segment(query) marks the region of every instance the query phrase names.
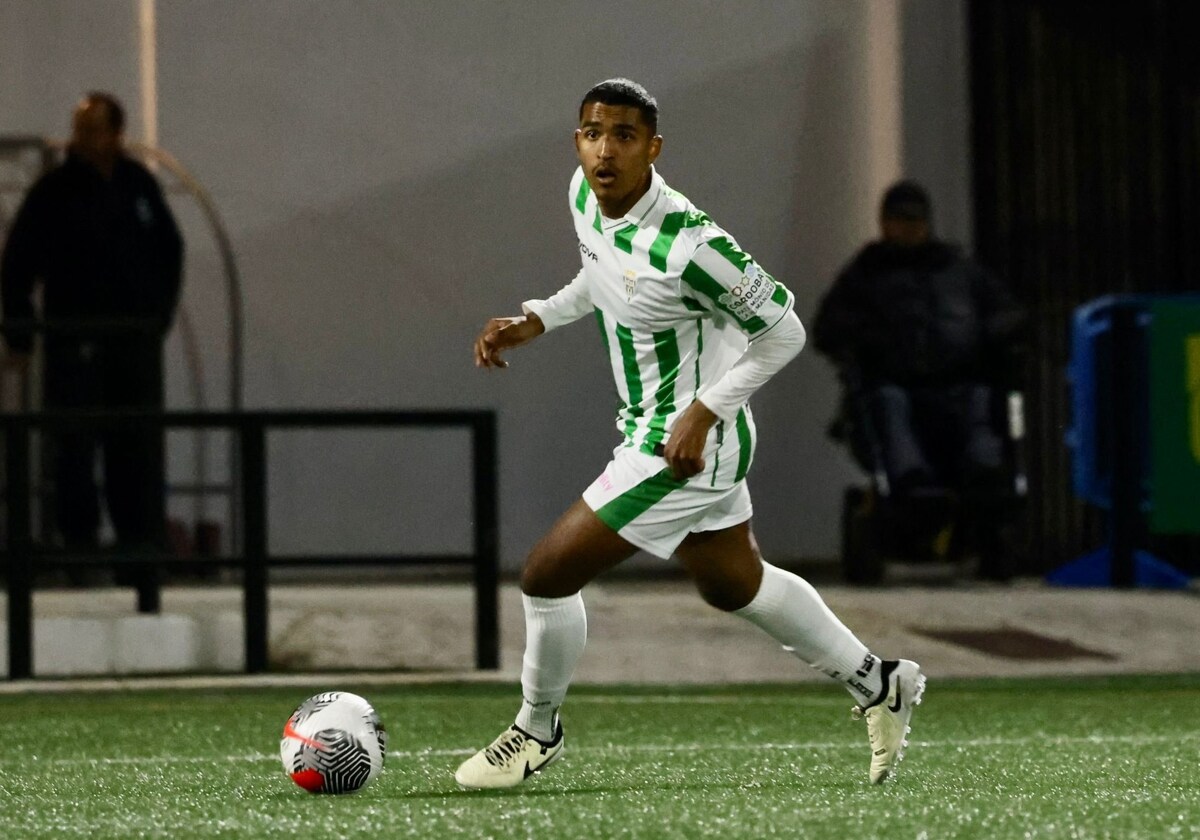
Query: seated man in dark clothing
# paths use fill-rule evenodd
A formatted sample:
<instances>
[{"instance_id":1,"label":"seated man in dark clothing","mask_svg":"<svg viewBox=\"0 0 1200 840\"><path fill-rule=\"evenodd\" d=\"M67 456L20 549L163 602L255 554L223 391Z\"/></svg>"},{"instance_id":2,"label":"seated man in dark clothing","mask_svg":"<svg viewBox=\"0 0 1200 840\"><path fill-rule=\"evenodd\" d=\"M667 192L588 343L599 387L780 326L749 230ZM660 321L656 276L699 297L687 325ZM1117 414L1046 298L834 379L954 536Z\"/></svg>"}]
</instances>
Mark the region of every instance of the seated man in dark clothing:
<instances>
[{"instance_id":1,"label":"seated man in dark clothing","mask_svg":"<svg viewBox=\"0 0 1200 840\"><path fill-rule=\"evenodd\" d=\"M992 417L996 388L1014 386L1019 331L1024 319L1021 311L1000 281L954 247L932 237L930 199L917 183L903 180L886 191L880 211L882 238L865 246L844 269L822 301L813 325L814 346L833 361L844 380L856 388L874 429L888 482L894 493L903 495L929 483L965 488L989 487L1003 479L1004 445Z\"/></svg>"}]
</instances>

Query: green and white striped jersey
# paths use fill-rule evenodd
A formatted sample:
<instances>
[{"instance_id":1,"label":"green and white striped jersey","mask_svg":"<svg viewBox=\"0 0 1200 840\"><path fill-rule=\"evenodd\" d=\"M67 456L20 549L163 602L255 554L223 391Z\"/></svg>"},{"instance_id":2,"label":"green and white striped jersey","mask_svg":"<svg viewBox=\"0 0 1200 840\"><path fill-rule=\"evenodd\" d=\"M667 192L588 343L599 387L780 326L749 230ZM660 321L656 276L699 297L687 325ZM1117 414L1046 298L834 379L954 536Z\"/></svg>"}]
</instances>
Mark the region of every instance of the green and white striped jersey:
<instances>
[{"instance_id":1,"label":"green and white striped jersey","mask_svg":"<svg viewBox=\"0 0 1200 840\"><path fill-rule=\"evenodd\" d=\"M583 268L572 282L549 299L524 302L525 311L538 314L549 330L593 312L604 341L619 398L617 425L628 445L650 454L665 439L678 415L722 377L744 353L748 342L768 331L793 308L793 294L757 265L735 240L652 170L651 188L621 220L605 219L580 167L572 178L569 196ZM747 405L713 428L706 453L735 432L748 468L752 428Z\"/></svg>"}]
</instances>

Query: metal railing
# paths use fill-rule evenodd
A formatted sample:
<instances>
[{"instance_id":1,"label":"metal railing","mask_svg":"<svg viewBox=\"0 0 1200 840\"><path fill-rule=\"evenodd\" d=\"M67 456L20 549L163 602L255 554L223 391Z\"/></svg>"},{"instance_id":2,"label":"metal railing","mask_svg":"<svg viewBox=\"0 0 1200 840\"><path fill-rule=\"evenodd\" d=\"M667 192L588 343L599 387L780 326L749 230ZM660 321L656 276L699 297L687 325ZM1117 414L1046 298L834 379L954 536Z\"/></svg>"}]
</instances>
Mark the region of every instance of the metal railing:
<instances>
[{"instance_id":1,"label":"metal railing","mask_svg":"<svg viewBox=\"0 0 1200 840\"><path fill-rule=\"evenodd\" d=\"M473 566L476 668L499 668L498 583L497 433L494 411L388 411L354 410L318 411L161 412L124 410L97 412L0 414L7 480L7 544L2 555L6 568L9 679L33 677L33 580L36 561L38 570L90 564L171 568L179 559L166 553L124 557L94 554L67 554L38 547L32 538L30 464L32 430L90 429L118 425L124 427L228 429L235 439L243 529L240 553L203 559L202 563L242 569L245 672L260 673L268 670L268 588L270 568L329 566ZM278 429L370 428L468 428L471 433L473 488L473 550L470 554L293 556L270 555L267 509L267 432Z\"/></svg>"}]
</instances>

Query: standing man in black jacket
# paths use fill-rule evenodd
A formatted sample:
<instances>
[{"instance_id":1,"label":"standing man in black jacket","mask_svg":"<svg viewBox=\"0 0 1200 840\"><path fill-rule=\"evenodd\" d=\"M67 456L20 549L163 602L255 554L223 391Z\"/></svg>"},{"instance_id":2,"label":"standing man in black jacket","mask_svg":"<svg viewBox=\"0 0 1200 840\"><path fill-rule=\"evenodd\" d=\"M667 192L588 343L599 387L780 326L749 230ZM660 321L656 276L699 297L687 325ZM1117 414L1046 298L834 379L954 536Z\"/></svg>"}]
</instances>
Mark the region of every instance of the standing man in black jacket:
<instances>
[{"instance_id":1,"label":"standing man in black jacket","mask_svg":"<svg viewBox=\"0 0 1200 840\"><path fill-rule=\"evenodd\" d=\"M112 94L87 93L74 112L71 142L65 162L39 179L27 194L11 228L0 265L4 336L11 366L26 367L37 329L44 330L45 369L44 400L47 410L163 409L163 343L174 316L180 292L183 250L181 236L154 175L123 152L124 109ZM100 512L94 469L97 444L103 451L106 505L121 550L136 552L162 549L165 543L165 485L162 432L132 427L64 432L53 436L56 526L66 548L87 551L97 548ZM157 587L149 572L141 571L138 582L140 607L153 610ZM41 325L35 321L33 289L40 283L42 291Z\"/></svg>"},{"instance_id":2,"label":"standing man in black jacket","mask_svg":"<svg viewBox=\"0 0 1200 840\"><path fill-rule=\"evenodd\" d=\"M997 278L953 247L932 237L930 200L924 188L912 181L901 181L885 192L880 211L881 239L865 245L842 272L821 304L814 323L813 342L864 395L881 444L885 471L892 489L901 494L926 484L949 483L956 486L989 484L1001 477L1003 445L991 417L995 388L1013 385L1023 314L1006 288Z\"/></svg>"}]
</instances>

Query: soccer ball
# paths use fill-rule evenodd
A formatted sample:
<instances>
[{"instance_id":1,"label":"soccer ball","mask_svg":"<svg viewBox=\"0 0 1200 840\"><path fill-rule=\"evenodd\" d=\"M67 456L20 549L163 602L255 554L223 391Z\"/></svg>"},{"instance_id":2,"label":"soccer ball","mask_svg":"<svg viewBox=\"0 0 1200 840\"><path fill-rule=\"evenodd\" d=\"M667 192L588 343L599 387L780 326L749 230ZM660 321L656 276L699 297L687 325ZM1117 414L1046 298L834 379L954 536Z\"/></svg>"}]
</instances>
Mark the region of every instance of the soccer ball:
<instances>
[{"instance_id":1,"label":"soccer ball","mask_svg":"<svg viewBox=\"0 0 1200 840\"><path fill-rule=\"evenodd\" d=\"M353 693L334 691L315 695L298 706L285 724L281 744L281 757L285 773L299 786L312 793L342 794L360 790L378 776L384 765L387 734L379 716L367 700Z\"/></svg>"}]
</instances>

